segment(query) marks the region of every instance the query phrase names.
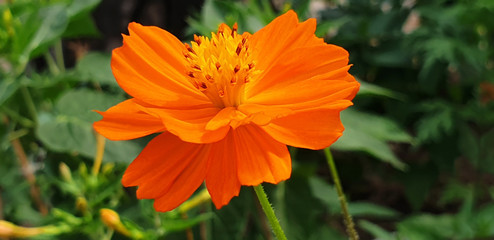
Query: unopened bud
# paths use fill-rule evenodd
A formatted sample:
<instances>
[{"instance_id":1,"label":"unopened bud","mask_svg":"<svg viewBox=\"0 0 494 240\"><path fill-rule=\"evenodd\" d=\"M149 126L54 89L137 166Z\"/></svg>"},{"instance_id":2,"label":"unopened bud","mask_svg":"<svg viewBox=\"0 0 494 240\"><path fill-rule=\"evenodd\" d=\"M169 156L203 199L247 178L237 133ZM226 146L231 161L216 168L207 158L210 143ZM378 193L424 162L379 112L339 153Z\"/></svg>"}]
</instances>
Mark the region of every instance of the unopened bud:
<instances>
[{"instance_id":1,"label":"unopened bud","mask_svg":"<svg viewBox=\"0 0 494 240\"><path fill-rule=\"evenodd\" d=\"M75 205L76 209L80 212L84 214L87 212L87 204L88 206L87 200L83 197L79 197L81 196L77 197Z\"/></svg>"},{"instance_id":2,"label":"unopened bud","mask_svg":"<svg viewBox=\"0 0 494 240\"><path fill-rule=\"evenodd\" d=\"M178 209L178 210L180 213L184 213L197 206L206 202L210 201L211 197L207 189L203 189L203 190L182 204Z\"/></svg>"},{"instance_id":3,"label":"unopened bud","mask_svg":"<svg viewBox=\"0 0 494 240\"><path fill-rule=\"evenodd\" d=\"M79 174L83 177L85 178L86 176L87 178L88 172L87 166L83 163L82 162L79 166Z\"/></svg>"},{"instance_id":4,"label":"unopened bud","mask_svg":"<svg viewBox=\"0 0 494 240\"><path fill-rule=\"evenodd\" d=\"M129 231L123 224L120 219L118 213L110 209L102 208L104 209L100 209L100 217L104 224L108 227L126 236L130 236L132 235Z\"/></svg>"},{"instance_id":5,"label":"unopened bud","mask_svg":"<svg viewBox=\"0 0 494 240\"><path fill-rule=\"evenodd\" d=\"M72 182L72 177L70 168L64 163L62 161L59 165L59 171L61 176L64 181L68 182Z\"/></svg>"},{"instance_id":6,"label":"unopened bud","mask_svg":"<svg viewBox=\"0 0 494 240\"><path fill-rule=\"evenodd\" d=\"M7 32L9 36L13 36L15 33L13 25L13 17L11 12L8 8L6 9L5 9L2 15L2 19L5 26L6 26Z\"/></svg>"},{"instance_id":7,"label":"unopened bud","mask_svg":"<svg viewBox=\"0 0 494 240\"><path fill-rule=\"evenodd\" d=\"M0 220L0 237L3 237L8 238L6 237L15 238L25 238L39 235L45 233L44 229L42 228L31 228L21 227L14 224L10 222L2 220Z\"/></svg>"},{"instance_id":8,"label":"unopened bud","mask_svg":"<svg viewBox=\"0 0 494 240\"><path fill-rule=\"evenodd\" d=\"M104 175L106 175L112 172L115 166L115 164L113 163L108 163L104 164L101 170L101 173Z\"/></svg>"}]
</instances>

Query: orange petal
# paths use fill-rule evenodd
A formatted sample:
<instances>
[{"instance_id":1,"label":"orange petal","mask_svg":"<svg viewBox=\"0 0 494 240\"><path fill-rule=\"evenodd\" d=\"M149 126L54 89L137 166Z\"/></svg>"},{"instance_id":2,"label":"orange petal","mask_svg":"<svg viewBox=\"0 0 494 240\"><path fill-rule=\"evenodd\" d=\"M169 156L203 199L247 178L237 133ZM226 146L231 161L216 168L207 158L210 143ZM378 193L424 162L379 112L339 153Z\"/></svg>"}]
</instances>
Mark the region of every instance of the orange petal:
<instances>
[{"instance_id":1,"label":"orange petal","mask_svg":"<svg viewBox=\"0 0 494 240\"><path fill-rule=\"evenodd\" d=\"M252 123L262 126L268 124L272 119L277 118L291 114L293 111L287 108L278 108L271 106L267 106L256 104L242 104L236 108L234 107L229 107L221 109L206 125L206 130L212 131L229 125L234 129L240 126L245 125Z\"/></svg>"},{"instance_id":2,"label":"orange petal","mask_svg":"<svg viewBox=\"0 0 494 240\"><path fill-rule=\"evenodd\" d=\"M151 140L141 153L128 167L122 179L123 186L139 186L137 193L137 198L155 199L155 209L158 211L168 211L176 207L189 198L205 179L210 146L206 145L189 143L184 142L177 137L170 133L165 132Z\"/></svg>"},{"instance_id":3,"label":"orange petal","mask_svg":"<svg viewBox=\"0 0 494 240\"><path fill-rule=\"evenodd\" d=\"M271 111L268 109L290 109L294 111L305 111L313 109L343 109L352 105L351 99L354 97L359 87L358 82L336 81L305 81L282 87L278 89L273 89L267 90L263 93L249 99L247 103L252 104L264 105L265 111Z\"/></svg>"},{"instance_id":4,"label":"orange petal","mask_svg":"<svg viewBox=\"0 0 494 240\"><path fill-rule=\"evenodd\" d=\"M273 120L270 124L261 127L263 130L272 137L278 141L288 145L302 148L315 149L322 149L329 146L337 140L342 134L344 128L340 120L340 110L334 110L318 109L313 111L301 112L285 117Z\"/></svg>"},{"instance_id":5,"label":"orange petal","mask_svg":"<svg viewBox=\"0 0 494 240\"><path fill-rule=\"evenodd\" d=\"M233 135L229 133L224 140L211 144L211 152L207 175L206 178L206 185L213 202L218 209L227 204L233 196L238 196L240 188L240 183L237 174L237 154L234 147L234 140Z\"/></svg>"},{"instance_id":6,"label":"orange petal","mask_svg":"<svg viewBox=\"0 0 494 240\"><path fill-rule=\"evenodd\" d=\"M263 131L258 127L254 125L245 125L232 131L234 145L229 148L235 148L237 156L237 172L240 183L243 185L255 186L263 182L276 183L289 178L291 174L291 159L286 145L277 141Z\"/></svg>"},{"instance_id":7,"label":"orange petal","mask_svg":"<svg viewBox=\"0 0 494 240\"><path fill-rule=\"evenodd\" d=\"M316 46L298 48L292 51L289 51L279 56L278 60L257 79L246 86L246 97L250 103L280 104L278 103L266 103L263 99L268 98L275 101L304 102L310 99L314 99L331 94L347 87L355 88L359 85L355 80L348 72L348 53L342 48L332 45L325 44Z\"/></svg>"},{"instance_id":8,"label":"orange petal","mask_svg":"<svg viewBox=\"0 0 494 240\"><path fill-rule=\"evenodd\" d=\"M224 138L230 128L229 126L222 126L213 130L206 129L208 122L221 110L215 107L203 108L177 109L167 109L146 107L142 109L150 114L158 116L161 119L167 130L177 136L184 141L194 143L209 143L218 141Z\"/></svg>"},{"instance_id":9,"label":"orange petal","mask_svg":"<svg viewBox=\"0 0 494 240\"><path fill-rule=\"evenodd\" d=\"M239 126L250 123L253 119L253 116L249 116L247 115L243 112L234 107L226 107L228 108L224 108L219 112L207 123L206 128L208 130L215 130L229 125L230 126L235 129Z\"/></svg>"},{"instance_id":10,"label":"orange petal","mask_svg":"<svg viewBox=\"0 0 494 240\"><path fill-rule=\"evenodd\" d=\"M93 126L96 131L110 140L125 140L137 138L148 135L153 133L165 131L165 127L160 119L141 111L139 105L132 98L110 108L105 112L96 111L103 116L103 119L94 123Z\"/></svg>"},{"instance_id":11,"label":"orange petal","mask_svg":"<svg viewBox=\"0 0 494 240\"><path fill-rule=\"evenodd\" d=\"M175 37L166 31L156 27L146 27L136 23L130 23L129 28L130 36L124 36L124 42L123 46L114 50L111 63L114 76L121 87L128 93L138 99L152 105L172 108L203 105L209 103L208 99L188 81L185 74L187 67L182 51L186 51L184 45Z\"/></svg>"},{"instance_id":12,"label":"orange petal","mask_svg":"<svg viewBox=\"0 0 494 240\"><path fill-rule=\"evenodd\" d=\"M316 19L310 19L302 23L298 23L298 17L294 11L291 10L286 13L278 17L265 27L253 34L249 41L254 51L254 55L258 61L256 64L256 68L263 70L269 66L285 51L302 46L307 46L324 43L322 39L315 37L314 33L316 28Z\"/></svg>"},{"instance_id":13,"label":"orange petal","mask_svg":"<svg viewBox=\"0 0 494 240\"><path fill-rule=\"evenodd\" d=\"M267 106L260 104L245 103L239 106L238 105L238 110L242 112L249 117L249 121L257 125L262 126L267 124L273 119L289 115L293 113L292 109L271 106Z\"/></svg>"}]
</instances>

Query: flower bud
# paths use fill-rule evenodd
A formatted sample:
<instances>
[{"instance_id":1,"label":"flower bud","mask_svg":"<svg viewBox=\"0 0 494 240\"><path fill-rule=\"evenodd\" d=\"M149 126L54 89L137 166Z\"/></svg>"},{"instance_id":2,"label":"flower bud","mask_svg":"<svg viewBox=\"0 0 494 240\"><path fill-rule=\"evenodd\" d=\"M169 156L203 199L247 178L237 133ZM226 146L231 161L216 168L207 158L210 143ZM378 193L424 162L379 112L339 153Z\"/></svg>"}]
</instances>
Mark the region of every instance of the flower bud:
<instances>
[{"instance_id":1,"label":"flower bud","mask_svg":"<svg viewBox=\"0 0 494 240\"><path fill-rule=\"evenodd\" d=\"M80 212L84 214L87 212L87 204L88 206L87 200L83 197L79 197L81 196L77 197L75 205L76 209Z\"/></svg>"},{"instance_id":2,"label":"flower bud","mask_svg":"<svg viewBox=\"0 0 494 240\"><path fill-rule=\"evenodd\" d=\"M126 236L131 236L131 234L128 229L124 226L119 217L118 213L110 209L102 208L104 209L100 209L100 217L104 224L108 227Z\"/></svg>"},{"instance_id":3,"label":"flower bud","mask_svg":"<svg viewBox=\"0 0 494 240\"><path fill-rule=\"evenodd\" d=\"M64 181L68 182L72 182L72 177L70 168L64 163L62 161L59 165L59 171L61 176Z\"/></svg>"},{"instance_id":4,"label":"flower bud","mask_svg":"<svg viewBox=\"0 0 494 240\"><path fill-rule=\"evenodd\" d=\"M39 235L44 233L44 229L42 228L31 228L21 227L14 224L10 222L2 220L0 220L0 237L23 238L25 238Z\"/></svg>"},{"instance_id":5,"label":"flower bud","mask_svg":"<svg viewBox=\"0 0 494 240\"><path fill-rule=\"evenodd\" d=\"M183 203L178 209L178 210L180 213L184 213L197 206L203 203L208 202L211 200L211 197L207 189L203 189L202 191L195 195L190 199Z\"/></svg>"}]
</instances>

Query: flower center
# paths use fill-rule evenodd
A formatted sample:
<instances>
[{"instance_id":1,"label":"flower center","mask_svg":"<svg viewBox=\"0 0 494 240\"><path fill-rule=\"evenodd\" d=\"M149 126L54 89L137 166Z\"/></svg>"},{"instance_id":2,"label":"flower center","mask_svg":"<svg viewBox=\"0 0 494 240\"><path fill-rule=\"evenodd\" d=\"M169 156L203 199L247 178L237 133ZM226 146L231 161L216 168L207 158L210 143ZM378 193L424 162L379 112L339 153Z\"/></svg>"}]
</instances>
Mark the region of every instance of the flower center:
<instances>
[{"instance_id":1,"label":"flower center","mask_svg":"<svg viewBox=\"0 0 494 240\"><path fill-rule=\"evenodd\" d=\"M238 107L243 101L245 84L247 84L258 71L255 70L255 64L251 56L248 41L250 33L238 34L236 23L231 30L227 25L222 24L219 28L217 33L212 33L211 40L207 37L194 35L194 39L190 45L185 42L186 51L184 51L184 55L189 64L187 75L189 79L194 85L199 90L204 94L217 106L221 108L228 107Z\"/></svg>"}]
</instances>

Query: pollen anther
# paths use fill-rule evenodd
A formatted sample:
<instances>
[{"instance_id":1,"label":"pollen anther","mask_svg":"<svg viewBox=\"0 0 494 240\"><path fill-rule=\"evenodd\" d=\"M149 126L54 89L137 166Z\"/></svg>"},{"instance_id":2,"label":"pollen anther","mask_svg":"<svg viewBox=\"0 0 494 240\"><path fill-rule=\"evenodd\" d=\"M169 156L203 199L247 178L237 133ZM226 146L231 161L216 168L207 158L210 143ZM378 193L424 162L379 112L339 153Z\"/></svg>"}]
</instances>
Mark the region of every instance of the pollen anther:
<instances>
[{"instance_id":1,"label":"pollen anther","mask_svg":"<svg viewBox=\"0 0 494 240\"><path fill-rule=\"evenodd\" d=\"M195 52L188 43L183 44L185 45L186 49L190 52L194 54L197 54Z\"/></svg>"},{"instance_id":2,"label":"pollen anther","mask_svg":"<svg viewBox=\"0 0 494 240\"><path fill-rule=\"evenodd\" d=\"M198 45L199 47L201 44L201 40L198 36L194 34L193 37L194 35L194 40Z\"/></svg>"},{"instance_id":3,"label":"pollen anther","mask_svg":"<svg viewBox=\"0 0 494 240\"><path fill-rule=\"evenodd\" d=\"M212 101L214 105L221 108L230 106L237 107L244 101L245 84L252 80L257 73L253 61L253 57L249 49L249 41L250 33L237 34L238 28L237 24L230 28L224 24L219 27L217 33L211 33L211 38L194 35L194 39L190 44L184 43L184 57L188 64L188 70L186 73L190 82L208 98Z\"/></svg>"},{"instance_id":4,"label":"pollen anther","mask_svg":"<svg viewBox=\"0 0 494 240\"><path fill-rule=\"evenodd\" d=\"M242 47L242 44L239 44L237 47L236 52L237 56L238 54L239 56L242 49L243 45Z\"/></svg>"}]
</instances>

